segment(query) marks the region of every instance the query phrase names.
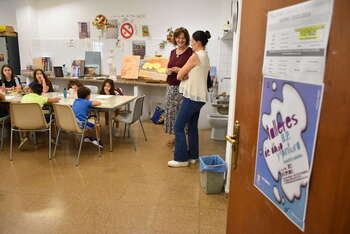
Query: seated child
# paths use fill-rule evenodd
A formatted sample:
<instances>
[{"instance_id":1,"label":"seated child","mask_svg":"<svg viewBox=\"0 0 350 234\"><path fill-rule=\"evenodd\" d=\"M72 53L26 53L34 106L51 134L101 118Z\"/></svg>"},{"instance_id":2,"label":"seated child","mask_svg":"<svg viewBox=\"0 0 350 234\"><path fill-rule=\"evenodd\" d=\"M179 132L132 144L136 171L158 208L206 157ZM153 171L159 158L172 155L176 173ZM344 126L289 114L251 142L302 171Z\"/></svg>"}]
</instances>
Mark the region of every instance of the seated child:
<instances>
[{"instance_id":1,"label":"seated child","mask_svg":"<svg viewBox=\"0 0 350 234\"><path fill-rule=\"evenodd\" d=\"M0 84L2 92L3 91L11 91L15 90L20 91L22 90L22 86L19 78L14 74L13 69L10 65L9 65L6 64L2 66L1 71L1 79Z\"/></svg>"},{"instance_id":2,"label":"seated child","mask_svg":"<svg viewBox=\"0 0 350 234\"><path fill-rule=\"evenodd\" d=\"M78 98L74 100L73 106L72 108L77 119L78 124L80 128L84 128L85 123L86 125L86 130L87 128L86 135L88 135L84 138L84 142L90 142L100 147L101 148L103 148L101 141L96 140L100 138L100 126L98 122L96 122L96 134L97 139L92 136L94 135L94 134L92 130L95 126L94 124L88 121L88 117L92 106L96 106L101 105L101 102L97 101L90 101L91 91L89 88L85 87L80 87L77 94Z\"/></svg>"},{"instance_id":3,"label":"seated child","mask_svg":"<svg viewBox=\"0 0 350 234\"><path fill-rule=\"evenodd\" d=\"M70 90L68 91L73 90L74 92L74 96L77 97L77 93L79 88L81 87L85 87L84 86L79 80L70 80L67 87L67 90Z\"/></svg>"},{"instance_id":4,"label":"seated child","mask_svg":"<svg viewBox=\"0 0 350 234\"><path fill-rule=\"evenodd\" d=\"M122 89L120 88L115 88L113 80L109 79L107 79L103 82L102 86L102 90L101 88L100 94L105 95L120 95L120 96L124 95Z\"/></svg>"},{"instance_id":5,"label":"seated child","mask_svg":"<svg viewBox=\"0 0 350 234\"><path fill-rule=\"evenodd\" d=\"M29 86L29 91L30 93L23 96L21 100L21 103L39 103L42 108L44 104L51 103L56 103L60 101L60 98L58 97L50 98L43 96L41 96L43 92L43 88L41 84L34 82L32 82Z\"/></svg>"},{"instance_id":6,"label":"seated child","mask_svg":"<svg viewBox=\"0 0 350 234\"><path fill-rule=\"evenodd\" d=\"M118 95L122 96L124 95L122 89L120 88L115 88L113 80L109 79L106 79L103 83L100 92L101 95ZM109 113L105 112L105 119L106 125L108 125L108 121L109 119L108 114ZM115 116L116 114L117 116L120 111L118 108L115 112ZM116 123L118 124L118 122ZM118 127L118 125L116 126Z\"/></svg>"},{"instance_id":7,"label":"seated child","mask_svg":"<svg viewBox=\"0 0 350 234\"><path fill-rule=\"evenodd\" d=\"M45 73L42 69L35 69L33 73L33 81L31 83L33 82L38 83L43 87L43 93L52 92L54 92L53 86L51 81L50 81Z\"/></svg>"},{"instance_id":8,"label":"seated child","mask_svg":"<svg viewBox=\"0 0 350 234\"><path fill-rule=\"evenodd\" d=\"M38 103L42 108L44 104L51 103L56 103L60 101L59 97L50 98L42 96L41 95L43 91L43 88L41 84L34 82L29 85L29 91L30 93L23 96L21 100L21 103ZM28 140L27 134L24 132L22 136L22 139L20 144L18 148L20 149ZM45 114L46 121L49 122L50 120L50 114ZM52 128L52 135L56 135L54 133L54 128Z\"/></svg>"}]
</instances>

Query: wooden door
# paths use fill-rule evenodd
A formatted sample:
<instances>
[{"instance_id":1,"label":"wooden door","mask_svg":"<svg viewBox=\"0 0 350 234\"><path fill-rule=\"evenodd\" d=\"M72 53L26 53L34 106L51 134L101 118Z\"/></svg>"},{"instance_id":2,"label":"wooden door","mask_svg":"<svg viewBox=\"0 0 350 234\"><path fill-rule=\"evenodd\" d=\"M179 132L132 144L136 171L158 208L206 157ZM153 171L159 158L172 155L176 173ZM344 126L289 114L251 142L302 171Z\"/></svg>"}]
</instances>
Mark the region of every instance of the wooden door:
<instances>
[{"instance_id":1,"label":"wooden door","mask_svg":"<svg viewBox=\"0 0 350 234\"><path fill-rule=\"evenodd\" d=\"M350 187L347 182L350 177L350 28L350 0L335 0L332 24L328 49L325 80L325 87L312 174L310 181L308 204L306 217L305 234L335 234L350 233ZM237 169L231 172L231 178L227 230L227 234L262 234L303 233L293 224L265 197L253 186L254 176L261 87L262 83L262 69L267 15L268 11L292 5L304 1L292 0L245 0L243 4L237 84L236 120L240 121L241 127L240 131L239 160Z\"/></svg>"}]
</instances>

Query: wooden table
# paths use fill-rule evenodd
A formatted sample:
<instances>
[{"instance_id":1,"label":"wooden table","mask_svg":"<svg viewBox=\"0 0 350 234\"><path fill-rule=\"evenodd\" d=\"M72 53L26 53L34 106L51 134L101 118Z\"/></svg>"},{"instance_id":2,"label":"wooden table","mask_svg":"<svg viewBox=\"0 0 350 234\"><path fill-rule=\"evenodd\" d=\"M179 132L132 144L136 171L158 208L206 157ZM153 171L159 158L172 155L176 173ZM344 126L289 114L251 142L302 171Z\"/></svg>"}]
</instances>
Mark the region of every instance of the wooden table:
<instances>
[{"instance_id":1,"label":"wooden table","mask_svg":"<svg viewBox=\"0 0 350 234\"><path fill-rule=\"evenodd\" d=\"M117 109L132 102L132 101L136 99L136 96L125 96L103 95L96 95L92 94L90 99L102 102L100 106L93 107L94 110L105 112L108 112L109 120L109 139L110 151L113 151L113 145L112 136L113 138L112 129L113 125L112 124L112 115L116 110ZM64 98L62 93L52 92L51 93L47 93L42 95L51 98L56 97L60 97L61 99L59 103L62 104L72 105L76 97L72 97L68 95L67 98ZM20 102L22 95L17 94L15 95L6 95L6 99L1 102L16 103Z\"/></svg>"}]
</instances>

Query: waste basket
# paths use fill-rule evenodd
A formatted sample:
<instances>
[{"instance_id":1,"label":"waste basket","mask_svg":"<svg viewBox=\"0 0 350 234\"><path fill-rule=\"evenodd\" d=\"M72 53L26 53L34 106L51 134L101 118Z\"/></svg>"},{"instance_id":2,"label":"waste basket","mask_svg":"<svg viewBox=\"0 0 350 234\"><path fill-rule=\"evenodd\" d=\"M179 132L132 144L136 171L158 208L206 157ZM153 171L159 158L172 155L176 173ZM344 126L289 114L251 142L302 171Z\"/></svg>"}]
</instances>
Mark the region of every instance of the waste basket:
<instances>
[{"instance_id":1,"label":"waste basket","mask_svg":"<svg viewBox=\"0 0 350 234\"><path fill-rule=\"evenodd\" d=\"M201 186L204 191L208 194L212 194L221 193L223 190L225 178L225 173L227 170L226 162L218 155L213 155L209 156L203 156L199 157L200 165L200 176Z\"/></svg>"}]
</instances>

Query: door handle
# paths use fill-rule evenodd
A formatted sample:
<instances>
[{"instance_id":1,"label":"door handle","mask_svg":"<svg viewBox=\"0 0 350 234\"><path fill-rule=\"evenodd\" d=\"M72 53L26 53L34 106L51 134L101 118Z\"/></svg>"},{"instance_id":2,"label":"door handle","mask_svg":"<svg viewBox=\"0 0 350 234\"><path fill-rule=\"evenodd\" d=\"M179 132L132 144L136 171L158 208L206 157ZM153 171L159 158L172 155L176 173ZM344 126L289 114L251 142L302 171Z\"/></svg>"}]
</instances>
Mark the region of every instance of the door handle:
<instances>
[{"instance_id":1,"label":"door handle","mask_svg":"<svg viewBox=\"0 0 350 234\"><path fill-rule=\"evenodd\" d=\"M234 132L232 136L226 136L226 140L232 144L233 150L233 156L231 162L232 160L232 168L235 170L237 168L238 160L239 136L240 130L240 126L239 121L235 121L234 130Z\"/></svg>"}]
</instances>

